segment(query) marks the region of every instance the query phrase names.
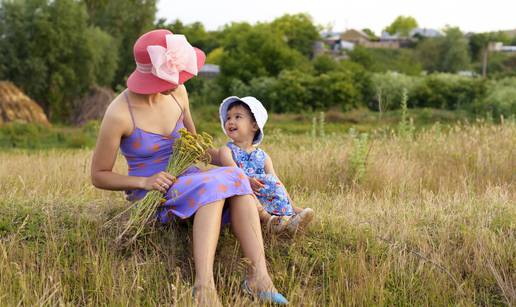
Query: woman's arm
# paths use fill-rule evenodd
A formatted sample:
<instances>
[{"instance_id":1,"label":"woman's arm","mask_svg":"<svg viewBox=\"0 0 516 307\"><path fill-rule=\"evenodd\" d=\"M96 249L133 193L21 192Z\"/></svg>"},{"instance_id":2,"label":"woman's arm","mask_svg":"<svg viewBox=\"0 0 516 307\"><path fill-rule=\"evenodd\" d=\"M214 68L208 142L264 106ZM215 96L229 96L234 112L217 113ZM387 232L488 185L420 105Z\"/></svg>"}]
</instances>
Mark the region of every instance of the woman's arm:
<instances>
[{"instance_id":1,"label":"woman's arm","mask_svg":"<svg viewBox=\"0 0 516 307\"><path fill-rule=\"evenodd\" d=\"M219 154L220 165L223 166L237 167L237 165L233 159L231 151L227 146L223 146L218 150Z\"/></svg>"},{"instance_id":2,"label":"woman's arm","mask_svg":"<svg viewBox=\"0 0 516 307\"><path fill-rule=\"evenodd\" d=\"M115 102L110 105L106 112L100 128L92 160L91 171L91 177L92 183L95 187L108 190L120 190L141 189L166 191L163 185L172 186L174 177L168 173L162 172L150 177L140 177L123 175L113 172L113 167L115 162L121 139L124 134L132 130L132 123L127 121L124 117L124 110Z\"/></svg>"},{"instance_id":3,"label":"woman's arm","mask_svg":"<svg viewBox=\"0 0 516 307\"><path fill-rule=\"evenodd\" d=\"M180 102L182 104L184 115L184 124L186 129L190 132L196 134L196 130L191 113L189 104L188 93L185 86L181 84L173 94L176 95L177 93L177 97L175 96ZM220 154L218 149L212 148L213 149L208 149L208 153L211 158L211 164L219 166L223 166L223 165L220 159Z\"/></svg>"}]
</instances>

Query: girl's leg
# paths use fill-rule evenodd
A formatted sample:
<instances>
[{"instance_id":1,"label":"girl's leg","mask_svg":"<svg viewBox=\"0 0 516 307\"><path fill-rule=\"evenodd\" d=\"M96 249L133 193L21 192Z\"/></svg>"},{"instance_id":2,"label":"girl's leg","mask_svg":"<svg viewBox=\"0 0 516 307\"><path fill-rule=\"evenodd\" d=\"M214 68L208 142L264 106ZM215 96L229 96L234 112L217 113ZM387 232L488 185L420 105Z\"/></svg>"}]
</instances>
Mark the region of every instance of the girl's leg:
<instances>
[{"instance_id":1,"label":"girl's leg","mask_svg":"<svg viewBox=\"0 0 516 307\"><path fill-rule=\"evenodd\" d=\"M234 196L230 198L231 226L241 245L244 255L251 261L251 265L248 270L248 282L250 287L254 290L261 290L276 291L271 279L267 271L262 235L259 218L254 199L251 195L245 195L241 196Z\"/></svg>"},{"instance_id":2,"label":"girl's leg","mask_svg":"<svg viewBox=\"0 0 516 307\"><path fill-rule=\"evenodd\" d=\"M272 217L263 207L259 202L260 201L256 200L257 204L256 206L258 210L258 212L259 218L261 223L267 223L270 219Z\"/></svg>"},{"instance_id":3,"label":"girl's leg","mask_svg":"<svg viewBox=\"0 0 516 307\"><path fill-rule=\"evenodd\" d=\"M299 213L304 210L302 209L304 208L301 208L293 206L294 207L292 207L295 214Z\"/></svg>"},{"instance_id":4,"label":"girl's leg","mask_svg":"<svg viewBox=\"0 0 516 307\"><path fill-rule=\"evenodd\" d=\"M196 298L199 305L219 305L218 298L215 291L215 285L213 275L213 266L215 253L220 231L221 223L221 219L224 200L220 200L201 207L197 211L194 218L193 229L193 250L195 266L195 282L194 286L196 290Z\"/></svg>"}]
</instances>

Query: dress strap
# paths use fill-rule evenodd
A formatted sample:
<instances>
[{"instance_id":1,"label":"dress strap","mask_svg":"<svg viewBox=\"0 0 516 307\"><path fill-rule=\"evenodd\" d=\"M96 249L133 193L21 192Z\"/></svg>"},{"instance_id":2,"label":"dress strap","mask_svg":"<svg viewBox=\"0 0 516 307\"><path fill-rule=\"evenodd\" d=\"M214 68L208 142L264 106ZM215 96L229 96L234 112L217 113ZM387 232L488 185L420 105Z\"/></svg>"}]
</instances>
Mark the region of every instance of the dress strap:
<instances>
[{"instance_id":1,"label":"dress strap","mask_svg":"<svg viewBox=\"0 0 516 307\"><path fill-rule=\"evenodd\" d=\"M181 111L181 114L183 114L183 109L179 103L178 101L172 93L171 95L172 97L179 107Z\"/></svg>"},{"instance_id":2,"label":"dress strap","mask_svg":"<svg viewBox=\"0 0 516 307\"><path fill-rule=\"evenodd\" d=\"M132 110L131 104L129 98L127 91L124 91L124 96L128 105L129 110L133 125L133 129L137 127L136 126L133 113Z\"/></svg>"}]
</instances>

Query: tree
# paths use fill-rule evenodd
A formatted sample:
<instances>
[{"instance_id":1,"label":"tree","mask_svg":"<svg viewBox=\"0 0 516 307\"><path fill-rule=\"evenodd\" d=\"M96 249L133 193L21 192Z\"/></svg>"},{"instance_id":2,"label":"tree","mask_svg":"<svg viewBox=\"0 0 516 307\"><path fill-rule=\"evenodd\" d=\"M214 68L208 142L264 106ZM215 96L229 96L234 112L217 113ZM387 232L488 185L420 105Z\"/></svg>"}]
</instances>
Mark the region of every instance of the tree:
<instances>
[{"instance_id":1,"label":"tree","mask_svg":"<svg viewBox=\"0 0 516 307\"><path fill-rule=\"evenodd\" d=\"M308 60L299 52L289 47L279 31L272 31L270 24L259 24L252 26L247 23L234 23L225 28L222 34L223 38L222 44L223 50L223 54L220 59L221 71L221 76L220 80L224 89L228 89L232 79L236 78L247 84L252 79L258 77L276 76L284 69L292 68L296 67L301 69L310 67Z\"/></svg>"},{"instance_id":2,"label":"tree","mask_svg":"<svg viewBox=\"0 0 516 307\"><path fill-rule=\"evenodd\" d=\"M442 64L441 71L448 72L456 72L464 69L468 69L470 64L470 59L469 55L468 42L459 28L455 27L451 27L444 30L446 34L443 40L442 47Z\"/></svg>"},{"instance_id":3,"label":"tree","mask_svg":"<svg viewBox=\"0 0 516 307\"><path fill-rule=\"evenodd\" d=\"M289 47L293 48L309 58L313 55L313 46L316 40L320 39L319 30L313 23L312 19L308 14L301 14L288 15L288 14L274 20L271 24L272 30L280 31L283 35Z\"/></svg>"},{"instance_id":4,"label":"tree","mask_svg":"<svg viewBox=\"0 0 516 307\"><path fill-rule=\"evenodd\" d=\"M182 34L186 36L190 44L202 50L207 54L220 46L220 33L217 31L206 31L203 24L199 22L195 22L191 24L186 25L182 23L178 18L173 23L165 24L164 20L160 20L156 25L157 28L164 28L168 29L174 33L178 34Z\"/></svg>"},{"instance_id":5,"label":"tree","mask_svg":"<svg viewBox=\"0 0 516 307\"><path fill-rule=\"evenodd\" d=\"M472 60L476 61L481 59L485 50L490 42L501 42L504 44L510 44L510 38L506 33L502 31L497 32L475 33L469 37L469 50Z\"/></svg>"},{"instance_id":6,"label":"tree","mask_svg":"<svg viewBox=\"0 0 516 307\"><path fill-rule=\"evenodd\" d=\"M369 28L365 28L361 30L363 31L362 32L366 33L368 36L370 41L371 40L378 40L378 36L370 29Z\"/></svg>"},{"instance_id":7,"label":"tree","mask_svg":"<svg viewBox=\"0 0 516 307\"><path fill-rule=\"evenodd\" d=\"M470 60L468 42L459 28L453 27L449 27L443 31L447 34L443 37L431 38L425 39L418 43L416 48L418 56L423 65L424 69L430 72L438 71L441 72L456 72L460 70L469 69L470 65Z\"/></svg>"},{"instance_id":8,"label":"tree","mask_svg":"<svg viewBox=\"0 0 516 307\"><path fill-rule=\"evenodd\" d=\"M417 28L418 26L416 19L410 16L398 16L389 26L384 29L384 30L392 35L399 33L402 37L403 36L407 37L412 29Z\"/></svg>"},{"instance_id":9,"label":"tree","mask_svg":"<svg viewBox=\"0 0 516 307\"><path fill-rule=\"evenodd\" d=\"M35 0L25 1L5 1L0 7L0 67L2 67L1 77L12 81L31 97L40 103L52 121L66 121L71 113L74 99L82 94L94 84L99 83L109 83L116 65L116 49L111 48L112 38L106 33L100 30L88 27L88 17L84 5L73 0L57 0L53 1Z\"/></svg>"},{"instance_id":10,"label":"tree","mask_svg":"<svg viewBox=\"0 0 516 307\"><path fill-rule=\"evenodd\" d=\"M91 24L98 27L111 35L114 39L112 46L118 49L118 60L119 64L112 84L114 88L118 85L125 86L125 78L134 70L135 66L132 47L137 38L144 33L154 28L154 22L156 10L156 0L82 0L86 5Z\"/></svg>"}]
</instances>

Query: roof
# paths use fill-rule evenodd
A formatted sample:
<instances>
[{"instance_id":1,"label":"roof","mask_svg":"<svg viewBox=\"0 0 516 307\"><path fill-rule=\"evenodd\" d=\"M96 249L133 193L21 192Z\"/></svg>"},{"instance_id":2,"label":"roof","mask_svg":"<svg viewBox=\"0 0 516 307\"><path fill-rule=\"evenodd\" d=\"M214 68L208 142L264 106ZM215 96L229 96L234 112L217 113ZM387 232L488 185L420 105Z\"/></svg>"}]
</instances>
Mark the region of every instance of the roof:
<instances>
[{"instance_id":1,"label":"roof","mask_svg":"<svg viewBox=\"0 0 516 307\"><path fill-rule=\"evenodd\" d=\"M220 73L220 67L219 65L211 64L205 64L205 65L201 67L200 72L205 73L213 73L217 74Z\"/></svg>"},{"instance_id":2,"label":"roof","mask_svg":"<svg viewBox=\"0 0 516 307\"><path fill-rule=\"evenodd\" d=\"M423 37L438 37L443 36L442 32L438 30L429 28L415 28L411 30L409 34L410 37L413 37L417 35Z\"/></svg>"}]
</instances>

